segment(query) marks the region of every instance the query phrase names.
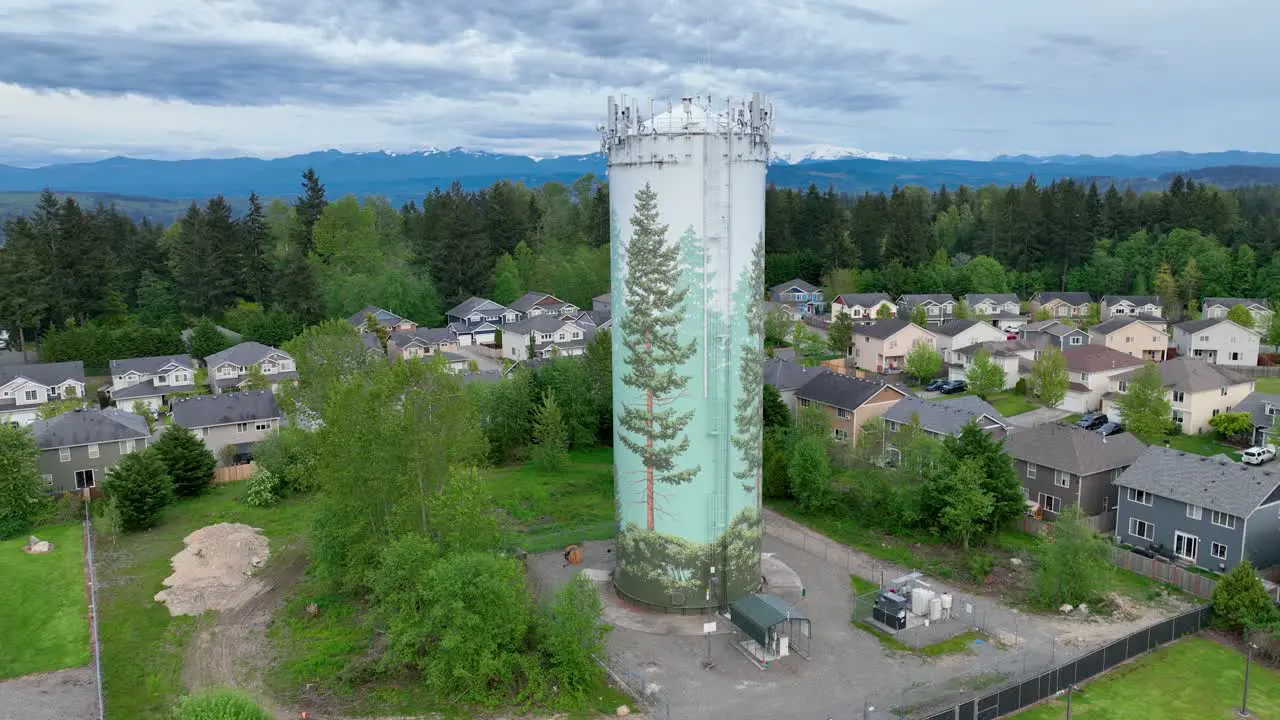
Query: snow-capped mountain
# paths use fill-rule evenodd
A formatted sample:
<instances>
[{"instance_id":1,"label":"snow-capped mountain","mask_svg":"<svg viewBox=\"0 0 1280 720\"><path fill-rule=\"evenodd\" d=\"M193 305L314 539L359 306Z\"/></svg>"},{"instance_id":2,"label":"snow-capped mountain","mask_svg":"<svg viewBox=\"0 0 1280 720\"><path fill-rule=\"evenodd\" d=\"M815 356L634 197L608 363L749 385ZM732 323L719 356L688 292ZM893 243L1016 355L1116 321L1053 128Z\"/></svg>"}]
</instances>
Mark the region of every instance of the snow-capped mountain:
<instances>
[{"instance_id":1,"label":"snow-capped mountain","mask_svg":"<svg viewBox=\"0 0 1280 720\"><path fill-rule=\"evenodd\" d=\"M824 145L814 146L792 146L780 151L774 151L773 162L777 164L795 165L855 158L860 159L885 160L905 160L905 157L886 153L865 150L857 148Z\"/></svg>"}]
</instances>

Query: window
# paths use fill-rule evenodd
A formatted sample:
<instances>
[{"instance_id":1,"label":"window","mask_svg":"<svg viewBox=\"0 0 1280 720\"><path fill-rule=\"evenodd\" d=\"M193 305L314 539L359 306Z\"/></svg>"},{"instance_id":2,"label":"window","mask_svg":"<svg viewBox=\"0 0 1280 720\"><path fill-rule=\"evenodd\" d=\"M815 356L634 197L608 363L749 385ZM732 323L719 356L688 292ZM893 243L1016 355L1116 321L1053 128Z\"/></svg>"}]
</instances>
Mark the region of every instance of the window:
<instances>
[{"instance_id":1,"label":"window","mask_svg":"<svg viewBox=\"0 0 1280 720\"><path fill-rule=\"evenodd\" d=\"M844 419L848 418L850 414L848 410L841 408L837 408L837 414L840 419Z\"/></svg>"},{"instance_id":2,"label":"window","mask_svg":"<svg viewBox=\"0 0 1280 720\"><path fill-rule=\"evenodd\" d=\"M1211 542L1211 556L1216 559L1226 560L1228 549L1226 545L1218 542Z\"/></svg>"},{"instance_id":3,"label":"window","mask_svg":"<svg viewBox=\"0 0 1280 720\"><path fill-rule=\"evenodd\" d=\"M1129 535L1148 540L1154 540L1154 526L1149 522L1135 518L1129 518Z\"/></svg>"},{"instance_id":4,"label":"window","mask_svg":"<svg viewBox=\"0 0 1280 720\"><path fill-rule=\"evenodd\" d=\"M1182 426L1184 423L1185 416L1183 412L1176 410L1172 411L1172 419L1177 425Z\"/></svg>"},{"instance_id":5,"label":"window","mask_svg":"<svg viewBox=\"0 0 1280 720\"><path fill-rule=\"evenodd\" d=\"M43 474L42 477L44 481L46 486L52 486L54 483L53 474Z\"/></svg>"},{"instance_id":6,"label":"window","mask_svg":"<svg viewBox=\"0 0 1280 720\"><path fill-rule=\"evenodd\" d=\"M1179 531L1175 531L1175 545L1174 552L1176 556L1193 562L1197 560L1198 556L1198 552L1199 538L1185 534Z\"/></svg>"},{"instance_id":7,"label":"window","mask_svg":"<svg viewBox=\"0 0 1280 720\"><path fill-rule=\"evenodd\" d=\"M1059 487L1070 488L1071 484L1071 474L1068 472L1059 471L1055 470L1054 484Z\"/></svg>"},{"instance_id":8,"label":"window","mask_svg":"<svg viewBox=\"0 0 1280 720\"><path fill-rule=\"evenodd\" d=\"M940 307L935 306L930 306L928 309L928 315L935 316L939 314Z\"/></svg>"},{"instance_id":9,"label":"window","mask_svg":"<svg viewBox=\"0 0 1280 720\"><path fill-rule=\"evenodd\" d=\"M1133 488L1128 488L1128 500L1135 503L1150 506L1152 505L1152 495L1145 491L1137 490Z\"/></svg>"},{"instance_id":10,"label":"window","mask_svg":"<svg viewBox=\"0 0 1280 720\"><path fill-rule=\"evenodd\" d=\"M1213 408L1211 415L1216 417L1221 411L1220 410L1215 408L1214 410Z\"/></svg>"},{"instance_id":11,"label":"window","mask_svg":"<svg viewBox=\"0 0 1280 720\"><path fill-rule=\"evenodd\" d=\"M836 441L840 442L844 442L848 440L848 433L844 430L840 428L833 428L833 436Z\"/></svg>"},{"instance_id":12,"label":"window","mask_svg":"<svg viewBox=\"0 0 1280 720\"><path fill-rule=\"evenodd\" d=\"M1232 361L1236 361L1240 360L1240 353L1238 352L1231 352L1230 354L1230 358Z\"/></svg>"},{"instance_id":13,"label":"window","mask_svg":"<svg viewBox=\"0 0 1280 720\"><path fill-rule=\"evenodd\" d=\"M1172 403L1184 403L1185 396L1183 392L1174 390L1176 391L1172 391Z\"/></svg>"},{"instance_id":14,"label":"window","mask_svg":"<svg viewBox=\"0 0 1280 720\"><path fill-rule=\"evenodd\" d=\"M69 447L64 447L59 449L59 460L64 463L70 461L71 457L71 452Z\"/></svg>"},{"instance_id":15,"label":"window","mask_svg":"<svg viewBox=\"0 0 1280 720\"><path fill-rule=\"evenodd\" d=\"M190 375L184 372L182 373L176 373L173 378L173 384L186 384L190 382Z\"/></svg>"},{"instance_id":16,"label":"window","mask_svg":"<svg viewBox=\"0 0 1280 720\"><path fill-rule=\"evenodd\" d=\"M83 489L96 487L94 469L75 470L75 481L77 489Z\"/></svg>"},{"instance_id":17,"label":"window","mask_svg":"<svg viewBox=\"0 0 1280 720\"><path fill-rule=\"evenodd\" d=\"M801 407L809 407L811 402L808 398L800 398L799 400Z\"/></svg>"},{"instance_id":18,"label":"window","mask_svg":"<svg viewBox=\"0 0 1280 720\"><path fill-rule=\"evenodd\" d=\"M244 433L248 431L248 423L244 422L240 422L242 423L237 423L236 428L236 433Z\"/></svg>"},{"instance_id":19,"label":"window","mask_svg":"<svg viewBox=\"0 0 1280 720\"><path fill-rule=\"evenodd\" d=\"M1228 388L1223 386L1220 390L1220 395L1225 397L1228 393Z\"/></svg>"},{"instance_id":20,"label":"window","mask_svg":"<svg viewBox=\"0 0 1280 720\"><path fill-rule=\"evenodd\" d=\"M1210 339L1208 335L1202 335L1198 337L1198 341L1206 342Z\"/></svg>"},{"instance_id":21,"label":"window","mask_svg":"<svg viewBox=\"0 0 1280 720\"><path fill-rule=\"evenodd\" d=\"M88 458L98 458L100 455L100 446L96 443L88 445Z\"/></svg>"},{"instance_id":22,"label":"window","mask_svg":"<svg viewBox=\"0 0 1280 720\"><path fill-rule=\"evenodd\" d=\"M1078 335L1073 335L1069 340L1069 344L1074 346L1083 345L1083 338Z\"/></svg>"},{"instance_id":23,"label":"window","mask_svg":"<svg viewBox=\"0 0 1280 720\"><path fill-rule=\"evenodd\" d=\"M203 439L208 438L209 434L209 427L203 427L199 429L199 436Z\"/></svg>"},{"instance_id":24,"label":"window","mask_svg":"<svg viewBox=\"0 0 1280 720\"><path fill-rule=\"evenodd\" d=\"M1237 519L1235 516L1214 510L1211 516L1211 523L1215 525L1230 529L1235 529Z\"/></svg>"},{"instance_id":25,"label":"window","mask_svg":"<svg viewBox=\"0 0 1280 720\"><path fill-rule=\"evenodd\" d=\"M1127 381L1119 381L1118 388L1119 392L1127 392Z\"/></svg>"},{"instance_id":26,"label":"window","mask_svg":"<svg viewBox=\"0 0 1280 720\"><path fill-rule=\"evenodd\" d=\"M1038 503L1044 510L1058 514L1061 510L1061 502L1060 498L1042 493L1038 493Z\"/></svg>"},{"instance_id":27,"label":"window","mask_svg":"<svg viewBox=\"0 0 1280 720\"><path fill-rule=\"evenodd\" d=\"M1132 343L1133 341L1133 337L1131 336L1125 336L1125 340L1124 338L1125 343Z\"/></svg>"},{"instance_id":28,"label":"window","mask_svg":"<svg viewBox=\"0 0 1280 720\"><path fill-rule=\"evenodd\" d=\"M267 420L268 421L258 421L255 425L255 430L259 431L263 431L271 429L271 421Z\"/></svg>"},{"instance_id":29,"label":"window","mask_svg":"<svg viewBox=\"0 0 1280 720\"><path fill-rule=\"evenodd\" d=\"M1188 503L1186 506L1186 517L1196 520L1202 520L1202 507Z\"/></svg>"},{"instance_id":30,"label":"window","mask_svg":"<svg viewBox=\"0 0 1280 720\"><path fill-rule=\"evenodd\" d=\"M130 439L122 441L119 444L120 453L123 454L134 452L135 448L135 440Z\"/></svg>"},{"instance_id":31,"label":"window","mask_svg":"<svg viewBox=\"0 0 1280 720\"><path fill-rule=\"evenodd\" d=\"M1026 468L1026 477L1029 479L1036 479L1037 466L1031 463L1027 463Z\"/></svg>"},{"instance_id":32,"label":"window","mask_svg":"<svg viewBox=\"0 0 1280 720\"><path fill-rule=\"evenodd\" d=\"M34 402L38 400L38 390L27 390L24 394L24 399L30 402Z\"/></svg>"}]
</instances>

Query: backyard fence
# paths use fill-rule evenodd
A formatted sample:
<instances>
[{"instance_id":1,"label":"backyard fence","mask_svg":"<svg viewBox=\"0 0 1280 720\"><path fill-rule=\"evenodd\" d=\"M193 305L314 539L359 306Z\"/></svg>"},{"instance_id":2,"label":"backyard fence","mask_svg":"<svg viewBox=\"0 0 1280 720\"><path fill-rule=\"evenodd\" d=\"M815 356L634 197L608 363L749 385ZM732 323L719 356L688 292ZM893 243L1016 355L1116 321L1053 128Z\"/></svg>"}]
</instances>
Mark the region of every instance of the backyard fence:
<instances>
[{"instance_id":1,"label":"backyard fence","mask_svg":"<svg viewBox=\"0 0 1280 720\"><path fill-rule=\"evenodd\" d=\"M1232 366L1231 370L1240 372L1242 374L1253 377L1280 377L1280 366Z\"/></svg>"},{"instance_id":2,"label":"backyard fence","mask_svg":"<svg viewBox=\"0 0 1280 720\"><path fill-rule=\"evenodd\" d=\"M632 698L639 709L643 709L655 720L671 720L671 706L669 700L656 684L648 682L642 669L614 653L610 653L604 658L592 655L596 662L604 668L612 685Z\"/></svg>"},{"instance_id":3,"label":"backyard fence","mask_svg":"<svg viewBox=\"0 0 1280 720\"><path fill-rule=\"evenodd\" d=\"M1016 523L1018 529L1028 533L1048 535L1052 533L1053 524L1051 521L1041 520L1029 515L1022 515ZM1084 519L1087 525L1096 532L1110 535L1115 528L1116 518L1116 511L1112 510Z\"/></svg>"},{"instance_id":4,"label":"backyard fence","mask_svg":"<svg viewBox=\"0 0 1280 720\"><path fill-rule=\"evenodd\" d=\"M219 484L243 481L247 479L252 475L256 468L253 463L221 467L215 468L213 483Z\"/></svg>"},{"instance_id":5,"label":"backyard fence","mask_svg":"<svg viewBox=\"0 0 1280 720\"><path fill-rule=\"evenodd\" d=\"M996 690L942 710L912 716L918 720L991 720L1010 714L1063 692L1076 685L1165 644L1208 627L1211 607L1206 605L1176 617L1162 621L1046 671L1023 677Z\"/></svg>"},{"instance_id":6,"label":"backyard fence","mask_svg":"<svg viewBox=\"0 0 1280 720\"><path fill-rule=\"evenodd\" d=\"M1146 557L1123 548L1114 548L1112 552L1112 562L1116 567L1134 572L1176 586L1180 589L1191 594L1207 598L1211 598L1217 584L1215 580L1175 564Z\"/></svg>"}]
</instances>

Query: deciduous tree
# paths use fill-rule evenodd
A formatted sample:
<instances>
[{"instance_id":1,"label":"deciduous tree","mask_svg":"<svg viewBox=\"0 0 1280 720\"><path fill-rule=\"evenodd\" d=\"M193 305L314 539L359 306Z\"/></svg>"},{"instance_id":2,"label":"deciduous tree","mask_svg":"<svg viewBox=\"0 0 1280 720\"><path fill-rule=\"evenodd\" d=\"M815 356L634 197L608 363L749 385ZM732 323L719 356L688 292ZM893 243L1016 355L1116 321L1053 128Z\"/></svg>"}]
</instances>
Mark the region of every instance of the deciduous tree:
<instances>
[{"instance_id":1,"label":"deciduous tree","mask_svg":"<svg viewBox=\"0 0 1280 720\"><path fill-rule=\"evenodd\" d=\"M1041 352L1039 357L1033 362L1030 377L1030 393L1045 407L1055 407L1063 401L1069 385L1069 378L1064 355L1056 347L1050 346Z\"/></svg>"},{"instance_id":2,"label":"deciduous tree","mask_svg":"<svg viewBox=\"0 0 1280 720\"><path fill-rule=\"evenodd\" d=\"M1116 402L1126 428L1131 433L1146 442L1154 442L1170 431L1172 425L1171 404L1158 369L1154 364L1147 364L1141 369L1136 378L1127 381L1127 391L1118 398Z\"/></svg>"},{"instance_id":3,"label":"deciduous tree","mask_svg":"<svg viewBox=\"0 0 1280 720\"><path fill-rule=\"evenodd\" d=\"M39 450L34 437L27 428L21 428L5 423L0 423L0 538L8 538L24 533L46 514L48 507L48 489L41 478L38 466Z\"/></svg>"},{"instance_id":4,"label":"deciduous tree","mask_svg":"<svg viewBox=\"0 0 1280 720\"><path fill-rule=\"evenodd\" d=\"M1055 608L1063 603L1074 605L1098 598L1105 589L1107 576L1111 570L1110 559L1111 549L1106 540L1090 526L1078 504L1072 504L1059 513L1054 522L1053 531L1038 551L1036 596L1041 605Z\"/></svg>"},{"instance_id":5,"label":"deciduous tree","mask_svg":"<svg viewBox=\"0 0 1280 720\"><path fill-rule=\"evenodd\" d=\"M1227 319L1247 329L1252 329L1254 324L1254 319L1248 308L1242 305L1234 305L1227 311Z\"/></svg>"},{"instance_id":6,"label":"deciduous tree","mask_svg":"<svg viewBox=\"0 0 1280 720\"><path fill-rule=\"evenodd\" d=\"M852 318L846 311L837 314L827 329L827 343L831 352L843 355L847 355L851 346L854 326Z\"/></svg>"},{"instance_id":7,"label":"deciduous tree","mask_svg":"<svg viewBox=\"0 0 1280 720\"><path fill-rule=\"evenodd\" d=\"M984 348L977 353L972 365L966 373L966 380L970 391L984 399L1000 391L1004 387L1005 381L1004 369L991 360L989 352Z\"/></svg>"},{"instance_id":8,"label":"deciduous tree","mask_svg":"<svg viewBox=\"0 0 1280 720\"><path fill-rule=\"evenodd\" d=\"M925 342L917 342L912 346L905 359L905 372L912 377L919 383L923 383L936 377L941 369L942 365L941 357L935 349Z\"/></svg>"}]
</instances>

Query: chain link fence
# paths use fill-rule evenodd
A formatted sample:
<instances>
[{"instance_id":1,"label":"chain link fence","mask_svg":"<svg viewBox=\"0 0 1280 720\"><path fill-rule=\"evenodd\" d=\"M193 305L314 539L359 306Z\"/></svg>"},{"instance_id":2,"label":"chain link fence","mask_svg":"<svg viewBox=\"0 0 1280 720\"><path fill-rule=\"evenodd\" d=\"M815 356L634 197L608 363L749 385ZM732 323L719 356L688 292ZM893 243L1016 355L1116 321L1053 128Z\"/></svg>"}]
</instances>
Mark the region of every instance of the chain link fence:
<instances>
[{"instance_id":1,"label":"chain link fence","mask_svg":"<svg viewBox=\"0 0 1280 720\"><path fill-rule=\"evenodd\" d=\"M656 684L648 682L644 669L611 652L602 657L596 656L596 660L605 670L611 684L634 700L638 709L642 710L655 720L673 720L670 698Z\"/></svg>"}]
</instances>

